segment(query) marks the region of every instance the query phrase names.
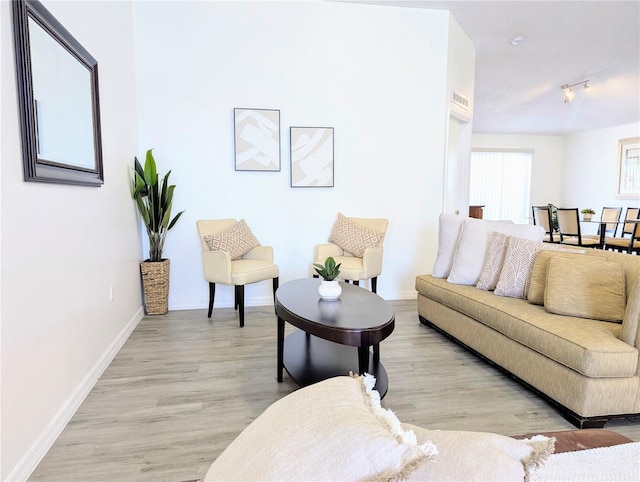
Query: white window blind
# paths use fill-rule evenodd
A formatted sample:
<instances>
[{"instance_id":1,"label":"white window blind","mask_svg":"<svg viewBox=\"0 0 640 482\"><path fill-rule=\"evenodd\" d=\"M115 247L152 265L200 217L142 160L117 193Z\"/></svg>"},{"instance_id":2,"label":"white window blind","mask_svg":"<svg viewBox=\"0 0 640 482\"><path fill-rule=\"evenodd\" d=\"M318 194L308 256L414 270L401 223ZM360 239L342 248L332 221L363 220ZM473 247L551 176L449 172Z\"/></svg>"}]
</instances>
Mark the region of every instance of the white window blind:
<instances>
[{"instance_id":1,"label":"white window blind","mask_svg":"<svg viewBox=\"0 0 640 482\"><path fill-rule=\"evenodd\" d=\"M509 151L497 150L473 150L471 154L470 173L470 205L485 205L483 218L497 220L511 220L516 223L528 224L530 215L530 180L533 151Z\"/></svg>"}]
</instances>

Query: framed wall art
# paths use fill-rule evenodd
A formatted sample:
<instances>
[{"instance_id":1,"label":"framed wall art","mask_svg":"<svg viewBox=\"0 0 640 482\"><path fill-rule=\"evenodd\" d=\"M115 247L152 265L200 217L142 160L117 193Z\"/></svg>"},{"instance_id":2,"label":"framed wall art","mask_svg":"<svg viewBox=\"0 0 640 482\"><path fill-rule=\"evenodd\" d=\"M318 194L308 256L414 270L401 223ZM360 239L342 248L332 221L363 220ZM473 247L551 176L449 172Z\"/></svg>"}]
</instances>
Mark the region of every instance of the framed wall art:
<instances>
[{"instance_id":1,"label":"framed wall art","mask_svg":"<svg viewBox=\"0 0 640 482\"><path fill-rule=\"evenodd\" d=\"M617 198L622 199L640 199L640 137L621 139L618 143L618 155Z\"/></svg>"},{"instance_id":2,"label":"framed wall art","mask_svg":"<svg viewBox=\"0 0 640 482\"><path fill-rule=\"evenodd\" d=\"M281 155L280 142L280 110L234 108L234 131L235 171L280 171L280 159Z\"/></svg>"},{"instance_id":3,"label":"framed wall art","mask_svg":"<svg viewBox=\"0 0 640 482\"><path fill-rule=\"evenodd\" d=\"M290 127L291 175L291 187L334 187L334 129L330 127Z\"/></svg>"}]
</instances>

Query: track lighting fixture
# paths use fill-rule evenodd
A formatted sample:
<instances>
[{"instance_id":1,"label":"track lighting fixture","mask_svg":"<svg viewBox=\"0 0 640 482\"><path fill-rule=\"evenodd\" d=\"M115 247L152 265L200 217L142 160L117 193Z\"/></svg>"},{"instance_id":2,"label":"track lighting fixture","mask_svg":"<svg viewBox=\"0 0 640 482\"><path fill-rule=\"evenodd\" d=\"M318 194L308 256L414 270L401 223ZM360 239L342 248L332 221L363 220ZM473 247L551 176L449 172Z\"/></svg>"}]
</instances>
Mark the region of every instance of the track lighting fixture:
<instances>
[{"instance_id":1,"label":"track lighting fixture","mask_svg":"<svg viewBox=\"0 0 640 482\"><path fill-rule=\"evenodd\" d=\"M565 84L560 87L563 91L564 103L568 103L572 101L574 97L574 92L572 88L579 85L583 85L583 87L586 91L589 87L588 83L590 81L588 80L583 81L572 84Z\"/></svg>"}]
</instances>

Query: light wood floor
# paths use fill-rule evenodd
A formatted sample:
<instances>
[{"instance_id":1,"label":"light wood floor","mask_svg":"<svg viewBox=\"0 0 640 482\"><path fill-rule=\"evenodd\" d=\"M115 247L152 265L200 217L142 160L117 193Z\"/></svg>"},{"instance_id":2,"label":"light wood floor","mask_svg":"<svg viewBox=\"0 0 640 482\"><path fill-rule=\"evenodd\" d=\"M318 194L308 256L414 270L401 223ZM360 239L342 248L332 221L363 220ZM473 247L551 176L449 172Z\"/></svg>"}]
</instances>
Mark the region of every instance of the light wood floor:
<instances>
[{"instance_id":1,"label":"light wood floor","mask_svg":"<svg viewBox=\"0 0 640 482\"><path fill-rule=\"evenodd\" d=\"M276 382L276 322L272 307L248 307L246 313L245 328L239 329L236 313L231 309L215 309L212 320L207 319L205 310L179 311L143 319L29 480L100 481L181 481L203 477L209 465L238 434L269 405L298 387L285 375L284 383ZM415 301L395 301L396 325L394 333L381 344L381 358L389 376L389 391L382 404L393 410L401 420L434 429L488 431L511 435L533 432L573 429L551 406L508 377L433 330L422 326L418 321ZM640 418L635 420L611 422L606 426L635 440L640 440Z\"/></svg>"}]
</instances>

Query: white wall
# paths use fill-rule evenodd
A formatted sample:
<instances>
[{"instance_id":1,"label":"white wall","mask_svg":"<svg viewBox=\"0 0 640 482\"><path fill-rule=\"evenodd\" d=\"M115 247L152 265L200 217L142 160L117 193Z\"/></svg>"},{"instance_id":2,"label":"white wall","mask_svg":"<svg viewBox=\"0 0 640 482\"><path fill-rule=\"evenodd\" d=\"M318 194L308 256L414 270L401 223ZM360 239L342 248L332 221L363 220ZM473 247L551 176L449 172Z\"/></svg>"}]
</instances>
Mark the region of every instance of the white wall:
<instances>
[{"instance_id":1,"label":"white wall","mask_svg":"<svg viewBox=\"0 0 640 482\"><path fill-rule=\"evenodd\" d=\"M442 207L442 186L445 139L448 12L323 2L134 2L139 121L139 156L152 147L161 172L171 169L175 185L174 210L187 210L168 238L165 255L171 259L170 309L206 308L208 292L202 273L200 247L194 221L204 218L245 218L261 243L273 246L281 284L291 279L309 276L315 244L326 241L338 210L348 216L389 218L383 266L377 292L387 299L414 298L415 274L431 270L437 246L437 219ZM233 107L281 109L281 172L234 172ZM335 188L290 188L289 126L327 126L335 128ZM271 284L266 282L247 286L247 305L271 304ZM216 291L216 307L232 305L232 288L221 286ZM473 76L473 63L466 68Z\"/></svg>"},{"instance_id":2,"label":"white wall","mask_svg":"<svg viewBox=\"0 0 640 482\"><path fill-rule=\"evenodd\" d=\"M617 199L618 141L623 138L640 137L640 123L633 123L612 128L586 132L569 136L564 139L564 151L563 176L565 180L561 202L566 207L592 208L599 214L602 207L640 207L640 199Z\"/></svg>"},{"instance_id":3,"label":"white wall","mask_svg":"<svg viewBox=\"0 0 640 482\"><path fill-rule=\"evenodd\" d=\"M104 187L95 188L23 182L11 19L11 3L3 0L0 5L1 41L1 96L2 100L1 147L0 242L2 247L1 294L1 460L0 479L24 480L33 469L120 345L142 317L138 267L140 238L128 186L128 168L137 150L136 111L131 4L123 2L42 2L54 15L87 49L98 61L105 179ZM109 301L109 285L113 285L114 299Z\"/></svg>"},{"instance_id":4,"label":"white wall","mask_svg":"<svg viewBox=\"0 0 640 482\"><path fill-rule=\"evenodd\" d=\"M464 214L468 213L469 197L470 154L474 100L475 69L470 66L475 66L475 47L452 15L450 16L449 25L447 90L445 102L448 107L446 142L447 146L447 156L445 164L443 184L444 188L443 205L442 211L451 214ZM464 108L452 101L454 92L465 97L469 102L468 108Z\"/></svg>"}]
</instances>

